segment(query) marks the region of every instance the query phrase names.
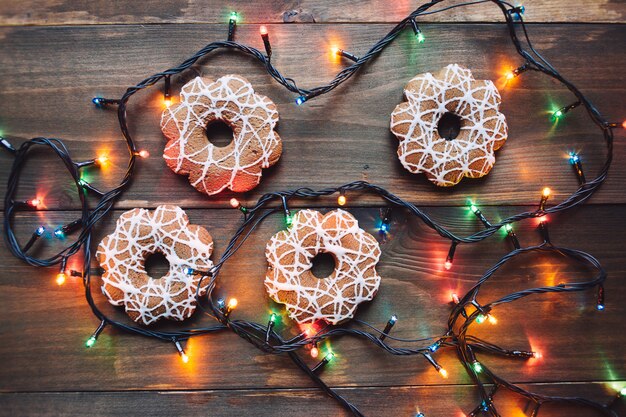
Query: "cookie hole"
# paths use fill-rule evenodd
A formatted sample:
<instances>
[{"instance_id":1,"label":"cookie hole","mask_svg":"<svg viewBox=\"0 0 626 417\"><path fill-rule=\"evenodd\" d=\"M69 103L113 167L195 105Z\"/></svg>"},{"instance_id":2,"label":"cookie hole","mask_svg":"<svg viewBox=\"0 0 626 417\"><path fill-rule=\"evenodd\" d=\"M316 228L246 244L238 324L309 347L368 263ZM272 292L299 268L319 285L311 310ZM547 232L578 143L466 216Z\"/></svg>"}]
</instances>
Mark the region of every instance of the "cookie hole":
<instances>
[{"instance_id":1,"label":"cookie hole","mask_svg":"<svg viewBox=\"0 0 626 417\"><path fill-rule=\"evenodd\" d=\"M461 117L454 113L450 112L446 112L440 119L438 123L438 130L439 136L448 140L452 140L456 138L459 134L461 129Z\"/></svg>"},{"instance_id":2,"label":"cookie hole","mask_svg":"<svg viewBox=\"0 0 626 417\"><path fill-rule=\"evenodd\" d=\"M205 129L205 134L209 142L215 146L221 148L228 146L234 139L234 134L232 129L229 125L224 122L220 120L212 121Z\"/></svg>"},{"instance_id":3,"label":"cookie hole","mask_svg":"<svg viewBox=\"0 0 626 417\"><path fill-rule=\"evenodd\" d=\"M156 279L160 278L164 276L169 272L170 266L168 261L164 254L160 252L156 252L147 256L144 266L147 274L151 277Z\"/></svg>"},{"instance_id":4,"label":"cookie hole","mask_svg":"<svg viewBox=\"0 0 626 417\"><path fill-rule=\"evenodd\" d=\"M319 252L312 260L312 266L311 271L313 275L317 278L321 279L326 278L331 275L334 270L336 266L334 257L331 253Z\"/></svg>"}]
</instances>

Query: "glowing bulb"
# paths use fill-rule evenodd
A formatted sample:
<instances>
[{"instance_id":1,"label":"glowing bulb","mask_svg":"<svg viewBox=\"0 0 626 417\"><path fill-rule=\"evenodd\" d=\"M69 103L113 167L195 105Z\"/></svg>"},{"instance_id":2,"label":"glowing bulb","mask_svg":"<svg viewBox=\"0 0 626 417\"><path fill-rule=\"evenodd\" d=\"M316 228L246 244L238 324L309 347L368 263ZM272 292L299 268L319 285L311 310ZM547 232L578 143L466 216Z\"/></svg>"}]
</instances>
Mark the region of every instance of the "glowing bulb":
<instances>
[{"instance_id":1,"label":"glowing bulb","mask_svg":"<svg viewBox=\"0 0 626 417\"><path fill-rule=\"evenodd\" d=\"M91 348L96 342L96 338L95 336L91 336L86 342L85 345L87 348Z\"/></svg>"},{"instance_id":2,"label":"glowing bulb","mask_svg":"<svg viewBox=\"0 0 626 417\"><path fill-rule=\"evenodd\" d=\"M444 264L444 268L447 270L450 270L452 266L452 262L448 260L446 260Z\"/></svg>"},{"instance_id":3,"label":"glowing bulb","mask_svg":"<svg viewBox=\"0 0 626 417\"><path fill-rule=\"evenodd\" d=\"M544 187L542 191L542 195L545 197L549 197L551 193L551 189L548 187Z\"/></svg>"},{"instance_id":4,"label":"glowing bulb","mask_svg":"<svg viewBox=\"0 0 626 417\"><path fill-rule=\"evenodd\" d=\"M507 223L504 227L506 232L508 232L512 231L512 225Z\"/></svg>"},{"instance_id":5,"label":"glowing bulb","mask_svg":"<svg viewBox=\"0 0 626 417\"><path fill-rule=\"evenodd\" d=\"M231 298L228 303L228 308L230 309L232 309L236 308L238 304L238 300L235 298Z\"/></svg>"},{"instance_id":6,"label":"glowing bulb","mask_svg":"<svg viewBox=\"0 0 626 417\"><path fill-rule=\"evenodd\" d=\"M448 373L446 369L444 368L440 368L438 371L443 378L448 378Z\"/></svg>"},{"instance_id":7,"label":"glowing bulb","mask_svg":"<svg viewBox=\"0 0 626 417\"><path fill-rule=\"evenodd\" d=\"M532 351L532 354L533 358L540 359L543 357L541 353L541 352L534 351L533 353Z\"/></svg>"},{"instance_id":8,"label":"glowing bulb","mask_svg":"<svg viewBox=\"0 0 626 417\"><path fill-rule=\"evenodd\" d=\"M511 79L515 78L515 73L514 75L513 71L509 71L508 73L507 71L506 78L508 80L513 80Z\"/></svg>"},{"instance_id":9,"label":"glowing bulb","mask_svg":"<svg viewBox=\"0 0 626 417\"><path fill-rule=\"evenodd\" d=\"M453 292L449 295L451 296L451 300L456 304L459 304L460 302L460 300L457 294Z\"/></svg>"},{"instance_id":10,"label":"glowing bulb","mask_svg":"<svg viewBox=\"0 0 626 417\"><path fill-rule=\"evenodd\" d=\"M290 214L285 216L285 223L287 227L291 227L293 225L294 217L294 216Z\"/></svg>"},{"instance_id":11,"label":"glowing bulb","mask_svg":"<svg viewBox=\"0 0 626 417\"><path fill-rule=\"evenodd\" d=\"M54 236L58 238L59 239L63 239L65 237L65 233L63 232L62 228L59 228L54 231Z\"/></svg>"},{"instance_id":12,"label":"glowing bulb","mask_svg":"<svg viewBox=\"0 0 626 417\"><path fill-rule=\"evenodd\" d=\"M601 311L605 309L605 308L604 304L597 304L596 306L597 310Z\"/></svg>"},{"instance_id":13,"label":"glowing bulb","mask_svg":"<svg viewBox=\"0 0 626 417\"><path fill-rule=\"evenodd\" d=\"M479 209L478 208L475 204L471 204L470 207L470 208L473 213L477 213Z\"/></svg>"},{"instance_id":14,"label":"glowing bulb","mask_svg":"<svg viewBox=\"0 0 626 417\"><path fill-rule=\"evenodd\" d=\"M310 353L311 357L313 358L317 358L319 354L319 351L317 347L312 347Z\"/></svg>"},{"instance_id":15,"label":"glowing bulb","mask_svg":"<svg viewBox=\"0 0 626 417\"><path fill-rule=\"evenodd\" d=\"M44 226L40 226L36 229L36 233L38 236L42 236L45 231L45 227Z\"/></svg>"},{"instance_id":16,"label":"glowing bulb","mask_svg":"<svg viewBox=\"0 0 626 417\"><path fill-rule=\"evenodd\" d=\"M626 387L625 387L621 389L619 393L620 393L620 396L626 396Z\"/></svg>"},{"instance_id":17,"label":"glowing bulb","mask_svg":"<svg viewBox=\"0 0 626 417\"><path fill-rule=\"evenodd\" d=\"M180 354L182 362L186 364L187 363L189 362L189 358L187 354L185 352L181 352Z\"/></svg>"},{"instance_id":18,"label":"glowing bulb","mask_svg":"<svg viewBox=\"0 0 626 417\"><path fill-rule=\"evenodd\" d=\"M39 198L34 198L27 203L33 207L37 207L42 204L42 200Z\"/></svg>"},{"instance_id":19,"label":"glowing bulb","mask_svg":"<svg viewBox=\"0 0 626 417\"><path fill-rule=\"evenodd\" d=\"M389 228L388 224L384 223L382 223L380 227L380 231L384 233L387 233L389 229Z\"/></svg>"},{"instance_id":20,"label":"glowing bulb","mask_svg":"<svg viewBox=\"0 0 626 417\"><path fill-rule=\"evenodd\" d=\"M266 26L260 26L260 34L262 35L266 35L268 34L268 30L267 30Z\"/></svg>"},{"instance_id":21,"label":"glowing bulb","mask_svg":"<svg viewBox=\"0 0 626 417\"><path fill-rule=\"evenodd\" d=\"M417 38L418 43L424 43L425 41L425 37L422 32L418 33Z\"/></svg>"},{"instance_id":22,"label":"glowing bulb","mask_svg":"<svg viewBox=\"0 0 626 417\"><path fill-rule=\"evenodd\" d=\"M343 194L338 197L337 202L339 206L343 206L347 203L347 199L346 198Z\"/></svg>"},{"instance_id":23,"label":"glowing bulb","mask_svg":"<svg viewBox=\"0 0 626 417\"><path fill-rule=\"evenodd\" d=\"M277 315L274 313L273 312L270 316L270 322L275 323L277 320Z\"/></svg>"},{"instance_id":24,"label":"glowing bulb","mask_svg":"<svg viewBox=\"0 0 626 417\"><path fill-rule=\"evenodd\" d=\"M240 202L235 198L231 198L230 201L230 205L231 207L236 209L240 207Z\"/></svg>"},{"instance_id":25,"label":"glowing bulb","mask_svg":"<svg viewBox=\"0 0 626 417\"><path fill-rule=\"evenodd\" d=\"M494 325L497 324L498 321L497 320L493 315L489 314L488 313L487 318L490 324Z\"/></svg>"},{"instance_id":26,"label":"glowing bulb","mask_svg":"<svg viewBox=\"0 0 626 417\"><path fill-rule=\"evenodd\" d=\"M101 166L105 166L108 164L109 160L108 156L103 154L104 155L100 155L96 160L97 164Z\"/></svg>"},{"instance_id":27,"label":"glowing bulb","mask_svg":"<svg viewBox=\"0 0 626 417\"><path fill-rule=\"evenodd\" d=\"M477 373L481 373L483 369L481 364L477 361L474 361L472 365L475 372Z\"/></svg>"},{"instance_id":28,"label":"glowing bulb","mask_svg":"<svg viewBox=\"0 0 626 417\"><path fill-rule=\"evenodd\" d=\"M62 273L57 274L56 278L56 282L59 286L64 284L66 280L66 276L65 273L61 272Z\"/></svg>"},{"instance_id":29,"label":"glowing bulb","mask_svg":"<svg viewBox=\"0 0 626 417\"><path fill-rule=\"evenodd\" d=\"M172 103L171 98L165 98L164 100L164 104L166 108L169 108L170 107Z\"/></svg>"},{"instance_id":30,"label":"glowing bulb","mask_svg":"<svg viewBox=\"0 0 626 417\"><path fill-rule=\"evenodd\" d=\"M149 157L150 155L148 151L146 150L141 150L137 152L136 151L136 155L144 159Z\"/></svg>"},{"instance_id":31,"label":"glowing bulb","mask_svg":"<svg viewBox=\"0 0 626 417\"><path fill-rule=\"evenodd\" d=\"M486 318L483 314L479 314L476 319L476 322L480 324L482 324L486 319Z\"/></svg>"},{"instance_id":32,"label":"glowing bulb","mask_svg":"<svg viewBox=\"0 0 626 417\"><path fill-rule=\"evenodd\" d=\"M295 101L298 106L302 105L306 100L306 97L304 96L298 96Z\"/></svg>"},{"instance_id":33,"label":"glowing bulb","mask_svg":"<svg viewBox=\"0 0 626 417\"><path fill-rule=\"evenodd\" d=\"M622 124L622 126L625 130L626 128L626 122L625 120Z\"/></svg>"},{"instance_id":34,"label":"glowing bulb","mask_svg":"<svg viewBox=\"0 0 626 417\"><path fill-rule=\"evenodd\" d=\"M336 55L340 55L340 48L339 48L335 46L334 46L332 47L331 48L331 52L333 56Z\"/></svg>"},{"instance_id":35,"label":"glowing bulb","mask_svg":"<svg viewBox=\"0 0 626 417\"><path fill-rule=\"evenodd\" d=\"M232 12L231 12L229 20L235 22L235 24L238 20L238 13L234 11Z\"/></svg>"}]
</instances>

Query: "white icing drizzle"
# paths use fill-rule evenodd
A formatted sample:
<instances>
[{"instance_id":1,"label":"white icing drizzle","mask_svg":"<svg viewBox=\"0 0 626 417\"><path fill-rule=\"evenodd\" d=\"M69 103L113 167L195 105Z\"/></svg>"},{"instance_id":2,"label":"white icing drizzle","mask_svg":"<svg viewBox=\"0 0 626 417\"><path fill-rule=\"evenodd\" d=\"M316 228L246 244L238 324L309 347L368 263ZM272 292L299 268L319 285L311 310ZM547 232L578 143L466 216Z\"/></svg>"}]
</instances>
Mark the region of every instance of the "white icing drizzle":
<instances>
[{"instance_id":1,"label":"white icing drizzle","mask_svg":"<svg viewBox=\"0 0 626 417\"><path fill-rule=\"evenodd\" d=\"M398 105L392 113L391 130L399 139L398 156L404 167L412 173L424 172L429 180L440 186L451 186L457 184L464 176L474 178L482 177L490 171L495 162L494 151L500 148L507 138L507 127L504 115L498 112L501 97L493 82L486 80L474 80L471 71L456 64L450 64L435 75L428 73L418 75L409 82L405 88L404 93L408 101ZM457 138L450 140L441 137L437 131L439 119L447 112L452 112L461 117L461 130Z\"/></svg>"},{"instance_id":2,"label":"white icing drizzle","mask_svg":"<svg viewBox=\"0 0 626 417\"><path fill-rule=\"evenodd\" d=\"M266 247L266 256L269 264L265 280L265 285L270 297L279 303L285 304L290 317L300 323L309 323L321 319L333 324L352 318L360 302L372 300L378 289L381 279L375 269L380 256L380 246L372 235L359 228L357 220L348 212L338 209L324 215L314 210L301 210L295 214L292 227L276 234L271 238ZM334 271L328 277L320 279L311 274L312 260L320 252L332 253L336 263Z\"/></svg>"},{"instance_id":3,"label":"white icing drizzle","mask_svg":"<svg viewBox=\"0 0 626 417\"><path fill-rule=\"evenodd\" d=\"M103 239L98 248L96 256L104 270L102 289L103 293L113 305L124 305L127 314L136 321L148 325L162 318L181 321L191 316L196 308L196 293L201 274L188 275L184 270L187 266L198 271L208 271L213 265L210 259L213 247L211 236L204 228L190 224L185 212L177 206L162 205L151 211L143 209L135 209L123 213L117 221L115 231ZM169 263L169 271L165 276L158 278L148 276L145 269L145 260L148 255L161 251ZM199 294L204 295L209 280L205 279Z\"/></svg>"},{"instance_id":4,"label":"white icing drizzle","mask_svg":"<svg viewBox=\"0 0 626 417\"><path fill-rule=\"evenodd\" d=\"M275 105L269 98L255 93L250 83L239 75L226 75L214 82L207 78L197 77L185 84L180 93L181 101L164 110L161 121L162 130L166 133L166 128L171 122L176 126L170 132L163 156L170 168L176 173L189 174L189 181L197 189L210 195L216 194L227 188L239 192L248 191L260 183L262 169L271 166L279 159L282 149L280 137L274 130L278 120L278 113ZM201 147L188 146L190 138L204 137L207 123L219 119L232 127L234 139L232 143L223 148L217 147L208 141ZM233 105L237 111L232 110Z\"/></svg>"}]
</instances>

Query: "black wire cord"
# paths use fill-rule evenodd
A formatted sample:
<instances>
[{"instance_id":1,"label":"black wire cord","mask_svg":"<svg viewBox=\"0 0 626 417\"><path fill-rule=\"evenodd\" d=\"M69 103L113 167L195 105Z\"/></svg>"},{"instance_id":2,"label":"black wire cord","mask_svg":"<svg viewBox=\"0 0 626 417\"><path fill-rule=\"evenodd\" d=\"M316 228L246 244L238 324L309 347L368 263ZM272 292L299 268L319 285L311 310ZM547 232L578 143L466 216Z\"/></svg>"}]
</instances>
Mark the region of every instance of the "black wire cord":
<instances>
[{"instance_id":1,"label":"black wire cord","mask_svg":"<svg viewBox=\"0 0 626 417\"><path fill-rule=\"evenodd\" d=\"M573 84L561 76L533 47L522 18L509 3L498 0L483 0L457 4L429 11L444 0L434 0L422 5L400 22L355 63L339 72L333 80L326 85L308 89L299 88L293 79L283 76L263 53L255 48L232 41L212 42L179 65L149 77L127 90L119 100L103 100L118 105L118 116L121 132L128 146L129 161L126 173L119 185L106 193L80 183L80 163L75 163L61 140L38 137L25 142L16 150L10 149L14 154L14 162L9 176L5 202L4 234L12 254L31 265L42 266L65 265L66 259L82 250L84 259L83 276L86 299L95 316L101 321L101 327L108 325L127 332L170 342L184 341L190 337L228 329L264 351L275 354L287 353L294 362L330 396L353 415L363 416L358 409L328 386L298 355L297 350L336 336L352 336L370 342L393 355L421 355L433 362L432 355L438 348L455 348L461 362L480 390L480 404L470 415L482 413L493 416L500 416L493 402L493 397L497 390L505 388L534 402L537 408L546 403L561 403L585 406L610 416L618 415L604 405L582 398L554 397L531 393L499 377L485 366L479 376L472 366L476 359L476 352L519 358L528 358L531 352L505 349L467 334L469 327L481 314L489 312L498 305L545 293L582 291L595 288L602 290L606 274L597 260L589 254L571 249L554 247L549 241L537 246L516 249L505 256L486 272L470 291L461 298L450 314L446 333L441 336L410 340L396 338L361 320L352 320L356 324L365 327L368 331L345 327L326 327L313 336L302 334L285 341L270 325L231 319L215 301L212 293L222 265L234 255L260 223L268 216L280 210L281 204L293 198L318 198L337 193L361 191L377 194L390 206L405 209L443 237L457 243L476 243L488 238L505 225L526 219L563 211L583 203L597 190L606 178L612 160L613 142L612 126L603 119L600 113ZM469 236L458 236L435 221L415 205L403 200L379 186L360 181L317 191L307 188L265 194L250 208L220 259L204 279L208 279L208 305L197 295L199 308L218 322L214 326L166 332L130 325L110 318L97 307L91 292L91 236L96 223L112 209L114 203L129 184L134 172L137 149L128 127L127 103L135 93L183 72L216 49L231 49L251 56L261 63L271 77L288 90L297 94L306 101L329 92L347 80L375 57L417 18L446 10L486 2L495 3L502 11L515 49L524 60L526 69L544 73L566 86L585 108L591 119L602 130L607 146L607 156L603 167L595 178L585 183L567 199L552 207L518 214L505 219ZM14 215L21 204L14 200L23 164L34 146L47 147L61 159L75 182L80 196L82 229L75 242L47 260L29 256L13 232ZM599 273L593 280L522 290L482 305L477 300L480 290L507 261L519 255L547 252L554 253L596 269ZM88 208L87 192L100 197L94 209ZM415 344L419 346L399 347L395 344ZM381 335L393 342L393 346L382 340ZM493 384L494 388L488 391L485 384ZM521 28L522 37L517 36Z\"/></svg>"}]
</instances>

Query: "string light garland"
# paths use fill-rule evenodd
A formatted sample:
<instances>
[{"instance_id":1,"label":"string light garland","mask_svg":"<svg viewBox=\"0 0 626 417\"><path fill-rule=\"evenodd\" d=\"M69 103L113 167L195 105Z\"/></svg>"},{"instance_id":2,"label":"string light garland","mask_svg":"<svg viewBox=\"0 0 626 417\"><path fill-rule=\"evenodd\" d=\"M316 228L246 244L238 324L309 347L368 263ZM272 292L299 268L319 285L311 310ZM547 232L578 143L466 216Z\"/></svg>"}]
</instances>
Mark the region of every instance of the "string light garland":
<instances>
[{"instance_id":1,"label":"string light garland","mask_svg":"<svg viewBox=\"0 0 626 417\"><path fill-rule=\"evenodd\" d=\"M497 0L487 0L457 4L435 10L429 10L444 0L434 0L421 6L400 22L360 58L341 50L336 53L354 62L326 85L308 89L299 88L293 79L284 77L270 62L272 52L266 29L260 31L266 53L233 40L239 15L233 11L228 22L228 40L210 43L178 66L153 75L126 90L120 99L96 97L92 100L95 107L104 108L116 105L121 132L129 150L129 161L126 173L118 186L106 192L99 191L81 176L81 167L108 162L95 157L87 164L74 161L61 139L38 137L25 142L16 149L6 138L0 138L0 145L15 156L5 196L4 232L10 250L16 257L33 266L60 266L56 281L60 285L66 281L66 265L68 258L80 252L84 261L82 270L70 275L82 277L87 302L99 322L98 328L85 343L86 348L93 347L99 335L107 326L130 333L173 343L184 364L190 360L181 344L191 337L229 330L266 353L285 354L325 392L353 415L363 416L359 409L325 384L318 374L337 357L333 351L327 351L321 362L311 368L297 352L309 346L311 356L318 357L318 343L341 336L349 336L367 341L393 355L421 355L445 379L449 374L433 356L443 349L454 349L478 389L479 403L469 416L487 413L492 416L501 416L492 400L498 390L509 390L535 403L533 415L538 415L541 405L549 403L562 403L590 408L604 415L618 417L611 407L584 398L548 396L530 392L497 376L476 357L477 353L527 360L540 357L540 353L505 349L468 333L472 324L487 320L494 325L497 321L492 311L500 305L543 294L576 292L597 289L596 310L604 310L604 283L607 273L593 256L584 252L553 245L547 234L546 215L559 213L582 204L597 190L606 178L612 160L613 129L626 126L618 123L608 123L594 106L575 86L560 75L532 46L522 16L525 8ZM577 106L584 106L589 116L602 132L607 144L606 160L598 175L589 181L580 180L580 187L566 199L550 207L546 206L548 195L544 190L538 210L520 213L496 223L490 223L478 208L471 210L486 227L468 236L457 236L434 220L424 211L381 187L361 181L316 191L309 188L272 192L261 196L253 206L244 207L235 199L231 199L230 205L243 213L242 223L233 235L222 256L209 271L188 271L201 274L203 280L208 280L207 297L196 296L200 311L217 321L217 325L173 331L157 331L117 321L107 316L96 306L91 290L91 238L96 225L111 209L132 178L137 157L148 158L150 153L136 148L127 123L127 103L135 93L164 81L164 104L170 97L170 80L218 48L232 50L254 57L279 84L297 95L296 104L301 105L336 88L382 52L409 25L420 43L425 39L415 20L419 17L453 8L486 2L494 3L503 13L513 45L525 63L512 72L512 79L529 70L542 73L565 85L577 101L552 113L556 121ZM298 198L313 199L338 194L338 206L346 205L348 193L357 191L378 195L391 208L402 210L416 217L452 243L444 267L450 270L457 245L481 242L503 229L514 243L515 248L503 257L484 274L465 295L451 294L452 304L445 334L425 339L398 339L388 335L398 318L392 315L383 331L357 319L352 321L366 329L331 326L304 332L290 339L284 339L276 330L277 317L273 312L266 324L230 318L239 302L231 297L227 303L213 294L221 268L241 247L261 222L271 214L282 211L288 228L291 215L287 201ZM44 202L37 197L27 202L14 200L21 171L32 147L44 147L59 157L76 185L81 204L81 218L60 228L65 236L81 230L75 240L58 253L45 260L26 254L34 243L21 246L13 230L14 215L19 208L41 209ZM478 302L479 293L501 267L514 257L550 253L595 270L595 276L589 280L520 290L488 302ZM512 229L514 222L537 218L544 241L538 245L522 247ZM99 201L93 208L87 205L87 191ZM388 232L389 215L387 210L381 221ZM418 411L417 416L426 416Z\"/></svg>"}]
</instances>

